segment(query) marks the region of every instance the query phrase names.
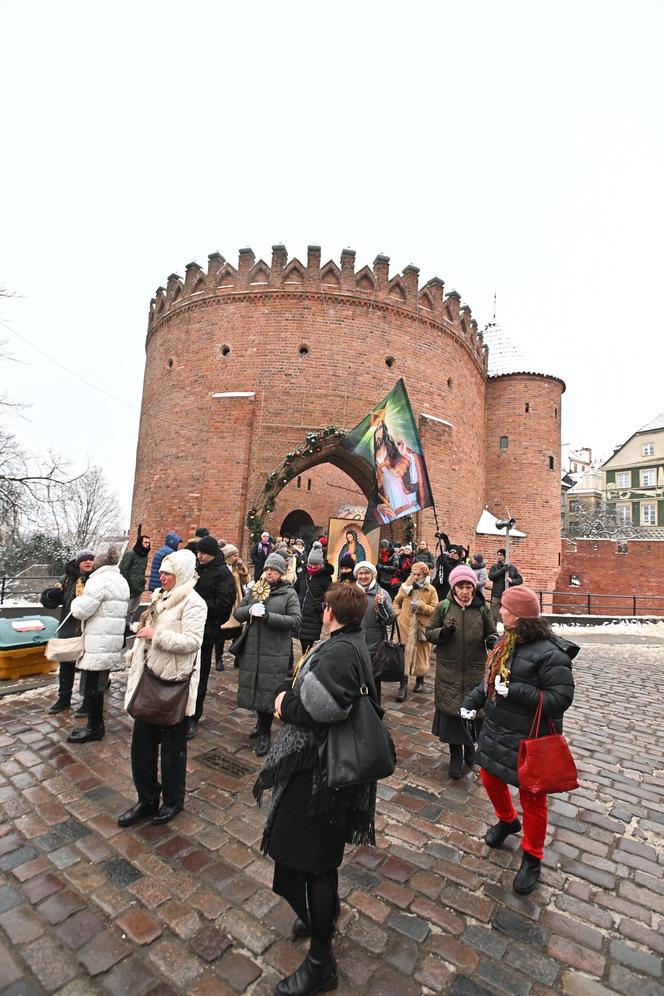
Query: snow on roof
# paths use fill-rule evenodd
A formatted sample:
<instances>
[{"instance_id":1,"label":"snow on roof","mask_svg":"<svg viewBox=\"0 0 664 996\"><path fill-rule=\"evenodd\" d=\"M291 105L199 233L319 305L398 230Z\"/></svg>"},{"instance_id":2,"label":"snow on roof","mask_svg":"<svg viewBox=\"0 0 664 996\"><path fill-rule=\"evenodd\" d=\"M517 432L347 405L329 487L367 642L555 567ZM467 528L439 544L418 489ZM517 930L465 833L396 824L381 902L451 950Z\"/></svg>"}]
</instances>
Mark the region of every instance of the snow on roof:
<instances>
[{"instance_id":1,"label":"snow on roof","mask_svg":"<svg viewBox=\"0 0 664 996\"><path fill-rule=\"evenodd\" d=\"M664 429L664 411L657 416L650 422L645 425L640 429L636 432L643 432L654 431L660 429Z\"/></svg>"},{"instance_id":2,"label":"snow on roof","mask_svg":"<svg viewBox=\"0 0 664 996\"><path fill-rule=\"evenodd\" d=\"M496 527L496 523L500 520L486 509L483 509L480 519L476 527L476 533L480 535L497 535L505 537L506 533L505 529L500 530ZM524 537L528 535L514 528L510 530L510 537Z\"/></svg>"},{"instance_id":3,"label":"snow on roof","mask_svg":"<svg viewBox=\"0 0 664 996\"><path fill-rule=\"evenodd\" d=\"M490 376L497 376L514 373L528 373L549 376L540 365L518 345L511 338L499 324L493 322L488 324L483 331L484 342L488 345L489 355L488 372Z\"/></svg>"}]
</instances>

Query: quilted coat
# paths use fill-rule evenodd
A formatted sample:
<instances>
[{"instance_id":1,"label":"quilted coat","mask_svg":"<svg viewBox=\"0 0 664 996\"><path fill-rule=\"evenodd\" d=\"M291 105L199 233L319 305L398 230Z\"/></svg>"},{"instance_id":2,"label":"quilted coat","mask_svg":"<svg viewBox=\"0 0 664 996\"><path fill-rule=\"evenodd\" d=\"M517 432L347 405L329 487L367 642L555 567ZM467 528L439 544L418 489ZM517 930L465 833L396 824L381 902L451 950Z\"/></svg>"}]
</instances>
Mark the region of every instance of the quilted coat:
<instances>
[{"instance_id":1,"label":"quilted coat","mask_svg":"<svg viewBox=\"0 0 664 996\"><path fill-rule=\"evenodd\" d=\"M273 713L276 694L286 677L292 653L292 639L301 622L301 609L298 597L291 583L281 580L264 602L266 612L264 617L251 617L248 633L239 661L238 695L237 703L240 708ZM234 611L235 619L242 624L248 621L250 606L256 601L250 590Z\"/></svg>"},{"instance_id":2,"label":"quilted coat","mask_svg":"<svg viewBox=\"0 0 664 996\"><path fill-rule=\"evenodd\" d=\"M84 654L77 666L80 670L105 671L121 664L126 616L129 598L129 586L116 565L106 565L100 567L91 574L82 594L73 600L71 606L72 616L83 622Z\"/></svg>"},{"instance_id":3,"label":"quilted coat","mask_svg":"<svg viewBox=\"0 0 664 996\"><path fill-rule=\"evenodd\" d=\"M575 643L554 637L517 645L511 660L508 697L488 698L483 681L467 695L462 704L465 709L485 709L485 715L476 752L476 763L491 774L512 785L518 785L518 751L521 740L528 737L538 704L540 691L543 692L543 721L538 735L544 736L549 732L548 719L552 720L557 732L562 732L562 715L573 702L574 684L571 662L580 649Z\"/></svg>"}]
</instances>

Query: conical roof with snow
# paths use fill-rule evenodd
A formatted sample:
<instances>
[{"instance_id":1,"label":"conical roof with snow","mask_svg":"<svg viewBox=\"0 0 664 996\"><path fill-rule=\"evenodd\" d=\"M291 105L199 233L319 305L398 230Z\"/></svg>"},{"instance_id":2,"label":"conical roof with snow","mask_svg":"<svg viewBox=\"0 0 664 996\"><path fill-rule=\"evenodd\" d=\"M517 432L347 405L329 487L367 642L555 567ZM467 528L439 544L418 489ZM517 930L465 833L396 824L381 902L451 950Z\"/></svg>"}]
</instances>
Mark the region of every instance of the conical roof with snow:
<instances>
[{"instance_id":1,"label":"conical roof with snow","mask_svg":"<svg viewBox=\"0 0 664 996\"><path fill-rule=\"evenodd\" d=\"M651 421L645 425L640 429L636 432L648 432L658 430L664 428L664 412L662 412Z\"/></svg>"},{"instance_id":2,"label":"conical roof with snow","mask_svg":"<svg viewBox=\"0 0 664 996\"><path fill-rule=\"evenodd\" d=\"M499 324L493 322L488 324L483 331L484 341L489 350L488 367L489 376L500 376L508 374L525 373L546 376L553 376L545 371L540 363L536 362L526 351L511 338Z\"/></svg>"}]
</instances>

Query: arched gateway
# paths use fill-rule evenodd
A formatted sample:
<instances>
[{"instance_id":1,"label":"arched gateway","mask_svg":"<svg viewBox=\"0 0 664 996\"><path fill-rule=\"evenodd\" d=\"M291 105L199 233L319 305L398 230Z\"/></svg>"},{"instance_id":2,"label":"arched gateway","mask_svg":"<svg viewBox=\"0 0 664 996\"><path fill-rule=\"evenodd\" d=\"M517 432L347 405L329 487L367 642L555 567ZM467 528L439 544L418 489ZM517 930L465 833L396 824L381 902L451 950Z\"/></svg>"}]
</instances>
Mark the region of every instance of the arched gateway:
<instances>
[{"instance_id":1,"label":"arched gateway","mask_svg":"<svg viewBox=\"0 0 664 996\"><path fill-rule=\"evenodd\" d=\"M403 377L421 434L441 526L455 538L477 548L475 528L485 504L502 515L503 489L524 533L530 521L537 548L537 580L547 588L557 575L560 540L558 473L550 474L548 454L559 454L561 380L537 375L489 378L487 349L468 306L436 276L421 288L416 266L390 277L388 257L377 256L372 267L355 268L355 253L345 249L339 262L321 263L320 247L310 245L306 263L287 257L286 248L273 246L271 265L256 259L250 249L240 250L237 268L217 253L210 255L207 273L196 263L188 264L184 280L173 273L151 302L146 347L146 363L132 517L157 537L173 528L188 536L200 523L246 550L250 531L264 525L276 534L288 511L279 507L279 496L292 480L302 479L295 506L317 520L313 503L322 499L307 489L307 470L329 466L329 514L336 515L334 474L346 474L359 503L370 493L370 471L338 445L339 433L351 428ZM433 539L433 515L429 509L418 515L419 532ZM509 462L502 460L499 437L521 438L521 448L509 450ZM515 500L513 474L527 474L528 492ZM503 474L510 475L508 488L501 487ZM534 416L523 426L526 407ZM525 539L521 559L529 555Z\"/></svg>"}]
</instances>

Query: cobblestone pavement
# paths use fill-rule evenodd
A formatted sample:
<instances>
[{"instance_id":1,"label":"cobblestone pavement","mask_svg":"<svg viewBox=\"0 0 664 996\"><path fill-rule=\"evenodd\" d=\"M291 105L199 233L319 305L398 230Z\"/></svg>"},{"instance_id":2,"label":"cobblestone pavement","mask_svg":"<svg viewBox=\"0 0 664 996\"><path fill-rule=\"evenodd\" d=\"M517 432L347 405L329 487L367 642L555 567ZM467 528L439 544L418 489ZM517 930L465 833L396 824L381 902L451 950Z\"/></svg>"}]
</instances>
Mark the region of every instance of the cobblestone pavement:
<instances>
[{"instance_id":1,"label":"cobblestone pavement","mask_svg":"<svg viewBox=\"0 0 664 996\"><path fill-rule=\"evenodd\" d=\"M377 848L349 849L341 874L342 913L336 945L341 977L338 993L380 996L444 992L460 996L499 993L521 996L555 993L595 996L609 992L643 996L663 995L662 960L664 953L664 706L664 650L622 637L611 645L586 636L576 665L577 697L566 726L578 763L581 786L575 793L550 799L550 835L541 887L531 897L517 898L510 886L518 862L518 841L511 838L503 851L490 851L481 840L491 815L475 770L455 784L447 779L447 757L429 735L432 711L432 672L421 695L411 695L402 707L390 701L387 720L398 744L400 763L395 776L380 785ZM14 996L38 993L220 996L235 993L265 994L303 958L306 942L290 943L291 911L270 892L272 864L258 852L264 813L256 808L250 790L257 766L246 735L253 724L249 714L235 710L236 671L212 674L206 714L198 737L190 746L186 810L165 828L143 825L121 832L115 817L134 801L129 764L130 721L121 708L124 677L114 676L104 742L75 746L64 742L73 718L48 716L51 688L0 701L0 992Z\"/></svg>"}]
</instances>

